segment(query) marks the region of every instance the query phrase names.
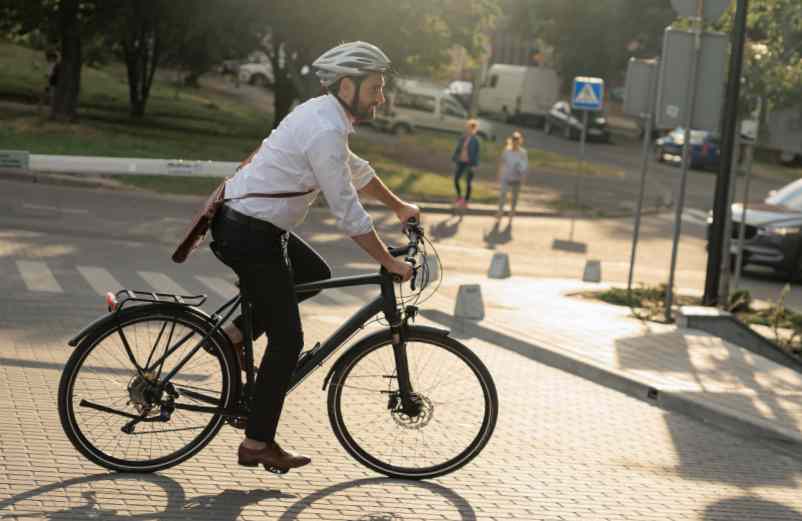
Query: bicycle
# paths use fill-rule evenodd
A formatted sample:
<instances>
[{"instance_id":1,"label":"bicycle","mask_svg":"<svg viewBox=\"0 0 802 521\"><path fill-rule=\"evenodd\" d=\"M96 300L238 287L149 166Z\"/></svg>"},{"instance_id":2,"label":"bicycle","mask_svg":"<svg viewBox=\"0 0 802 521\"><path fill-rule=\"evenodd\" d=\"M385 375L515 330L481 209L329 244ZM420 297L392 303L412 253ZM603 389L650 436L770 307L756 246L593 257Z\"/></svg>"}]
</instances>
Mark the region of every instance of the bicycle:
<instances>
[{"instance_id":1,"label":"bicycle","mask_svg":"<svg viewBox=\"0 0 802 521\"><path fill-rule=\"evenodd\" d=\"M68 342L75 349L63 370L59 387L58 408L63 429L76 449L92 462L118 472L152 472L170 468L197 454L226 423L240 429L246 425L254 382L254 366L250 319L244 320L244 382L238 357L222 327L239 305L244 317L250 317L250 304L237 294L210 315L200 309L207 297L124 290L106 296L109 313L96 319ZM421 294L429 284L426 244L421 226L414 222L406 227L407 246L389 249L395 257L404 256L416 269L410 284L412 297L396 298L395 278L382 267L379 273L333 278L295 286L299 292L378 284L381 294L358 310L324 341L301 353L289 390L294 389L352 337L383 313L387 327L357 341L334 362L323 381L331 427L344 449L360 463L381 474L396 478L427 479L453 472L474 459L489 441L497 421L498 401L495 385L486 367L476 355L442 329L409 324L415 319ZM283 473L287 470L267 467L268 472Z\"/></svg>"}]
</instances>

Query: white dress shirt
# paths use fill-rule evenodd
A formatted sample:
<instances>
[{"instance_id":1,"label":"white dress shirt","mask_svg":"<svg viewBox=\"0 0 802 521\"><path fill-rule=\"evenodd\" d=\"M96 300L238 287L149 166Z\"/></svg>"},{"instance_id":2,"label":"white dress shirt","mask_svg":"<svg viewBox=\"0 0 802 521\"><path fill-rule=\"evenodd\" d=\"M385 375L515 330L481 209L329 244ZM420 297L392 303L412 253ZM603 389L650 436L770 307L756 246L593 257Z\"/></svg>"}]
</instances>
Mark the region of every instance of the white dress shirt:
<instances>
[{"instance_id":1,"label":"white dress shirt","mask_svg":"<svg viewBox=\"0 0 802 521\"><path fill-rule=\"evenodd\" d=\"M310 206L322 191L339 227L349 236L361 235L370 231L373 225L371 219L359 201L357 191L369 183L376 174L370 164L349 150L348 135L354 131L350 118L334 96L328 94L308 100L295 108L263 142L251 161L234 175L226 184L226 197L236 197L251 193L272 193L313 191L308 195L286 198L248 198L227 202L229 206L240 213L269 222L290 232L303 222Z\"/></svg>"}]
</instances>

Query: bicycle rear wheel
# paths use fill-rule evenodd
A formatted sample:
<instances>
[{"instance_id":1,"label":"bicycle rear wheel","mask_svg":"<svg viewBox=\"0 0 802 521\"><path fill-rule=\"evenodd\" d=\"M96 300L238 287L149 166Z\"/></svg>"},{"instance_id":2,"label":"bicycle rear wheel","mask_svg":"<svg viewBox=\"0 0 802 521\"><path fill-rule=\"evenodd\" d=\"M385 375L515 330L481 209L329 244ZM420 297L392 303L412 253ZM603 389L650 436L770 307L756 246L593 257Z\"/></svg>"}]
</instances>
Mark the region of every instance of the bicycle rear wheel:
<instances>
[{"instance_id":1,"label":"bicycle rear wheel","mask_svg":"<svg viewBox=\"0 0 802 521\"><path fill-rule=\"evenodd\" d=\"M228 407L234 399L237 386L237 366L227 340L221 332L213 336L204 348L199 348L162 391L158 388L164 377L180 362L212 327L203 316L176 306L156 304L131 307L118 312L116 320L85 338L72 354L61 376L58 405L61 422L66 434L77 450L94 463L113 470L128 472L151 472L172 467L194 455L214 437L225 420L218 414L182 409L176 405Z\"/></svg>"},{"instance_id":2,"label":"bicycle rear wheel","mask_svg":"<svg viewBox=\"0 0 802 521\"><path fill-rule=\"evenodd\" d=\"M397 374L393 348L389 332L368 338L348 352L340 361L332 377L328 395L329 416L335 434L347 452L364 465L387 476L410 479L429 479L452 472L468 463L479 454L491 437L497 420L498 400L494 383L487 369L478 357L460 342L427 328L409 327L406 334L406 349L412 388L421 406L419 414L410 418L400 410Z\"/></svg>"}]
</instances>

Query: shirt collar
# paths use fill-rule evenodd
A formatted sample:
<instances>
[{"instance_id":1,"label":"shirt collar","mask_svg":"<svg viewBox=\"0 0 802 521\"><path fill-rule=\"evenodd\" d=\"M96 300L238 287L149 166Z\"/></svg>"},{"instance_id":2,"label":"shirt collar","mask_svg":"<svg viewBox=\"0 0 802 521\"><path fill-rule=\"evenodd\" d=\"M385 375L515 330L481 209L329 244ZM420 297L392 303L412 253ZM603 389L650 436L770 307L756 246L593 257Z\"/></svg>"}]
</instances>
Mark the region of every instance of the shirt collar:
<instances>
[{"instance_id":1,"label":"shirt collar","mask_svg":"<svg viewBox=\"0 0 802 521\"><path fill-rule=\"evenodd\" d=\"M350 117L346 112L345 109L338 100L333 94L330 93L326 95L329 103L334 106L337 114L347 133L353 133L355 132L352 121Z\"/></svg>"}]
</instances>

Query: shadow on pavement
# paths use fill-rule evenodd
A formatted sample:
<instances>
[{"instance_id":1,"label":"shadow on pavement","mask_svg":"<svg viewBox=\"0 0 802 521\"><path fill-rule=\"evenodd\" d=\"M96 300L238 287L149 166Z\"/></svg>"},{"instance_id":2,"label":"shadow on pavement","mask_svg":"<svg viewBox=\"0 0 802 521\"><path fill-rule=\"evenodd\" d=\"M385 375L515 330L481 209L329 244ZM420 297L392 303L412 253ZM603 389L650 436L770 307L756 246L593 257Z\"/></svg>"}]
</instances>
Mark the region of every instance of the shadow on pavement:
<instances>
[{"instance_id":1,"label":"shadow on pavement","mask_svg":"<svg viewBox=\"0 0 802 521\"><path fill-rule=\"evenodd\" d=\"M500 220L495 220L494 224L490 231L482 235L487 248L494 249L497 244L504 244L510 242L512 239L512 226L510 221L503 229L500 225Z\"/></svg>"},{"instance_id":2,"label":"shadow on pavement","mask_svg":"<svg viewBox=\"0 0 802 521\"><path fill-rule=\"evenodd\" d=\"M705 508L703 520L708 521L730 521L734 519L767 519L789 521L802 521L802 514L797 511L783 505L753 496L741 496L734 498L728 498L709 505Z\"/></svg>"},{"instance_id":3,"label":"shadow on pavement","mask_svg":"<svg viewBox=\"0 0 802 521\"><path fill-rule=\"evenodd\" d=\"M293 521L299 518L299 514L316 502L326 497L344 491L369 486L377 486L383 489L392 486L401 486L420 489L442 496L454 506L454 510L459 513L461 521L476 521L476 514L472 506L462 496L445 486L429 481L414 481L385 478L364 478L335 485L322 489L299 500L288 508L277 521ZM353 521L393 521L407 519L399 514L383 510L373 512L367 511Z\"/></svg>"},{"instance_id":4,"label":"shadow on pavement","mask_svg":"<svg viewBox=\"0 0 802 521\"><path fill-rule=\"evenodd\" d=\"M669 473L695 480L729 483L745 488L762 485L795 486L798 462L794 459L780 466L767 478L765 472L757 473L749 471L755 463L741 447L748 444L753 450L758 442L720 430L713 424L690 418L680 413L666 411L664 418L676 452L676 459L657 468L649 467L647 472ZM615 372L602 374L597 367L567 357L537 345L467 320L459 320L444 312L431 309L421 309L420 314L427 319L451 329L454 337L460 339L474 338L516 353L536 362L577 376L648 403L652 403L645 390L649 386L633 385L630 378ZM768 445L765 449L767 456L776 454ZM775 412L782 415L782 408ZM700 434L699 428L706 429Z\"/></svg>"},{"instance_id":5,"label":"shadow on pavement","mask_svg":"<svg viewBox=\"0 0 802 521\"><path fill-rule=\"evenodd\" d=\"M452 216L442 220L430 227L429 235L436 241L452 237L457 233L463 218L461 214L460 216Z\"/></svg>"},{"instance_id":6,"label":"shadow on pavement","mask_svg":"<svg viewBox=\"0 0 802 521\"><path fill-rule=\"evenodd\" d=\"M226 489L217 494L202 495L187 499L183 487L176 481L163 475L151 474L132 474L114 473L92 475L53 483L18 494L0 502L0 511L8 512L14 506L13 514L0 515L0 519L8 518L21 519L30 518L56 520L97 519L107 521L169 518L204 519L219 521L235 521L246 507L266 499L289 499L295 497L276 490L260 490L245 491ZM121 497L127 494L113 483L135 481L127 486L133 498L140 499L144 493L151 497L144 488L151 484L166 494L166 504L163 510L155 513L128 514L129 505L121 504ZM80 494L85 504L55 511L43 512L41 506L49 503L46 496L51 493L58 494L60 502L64 502L65 489L83 489ZM99 494L113 498L109 503L120 508L106 508L103 497L98 498ZM36 506L36 510L26 507L25 503L28 499Z\"/></svg>"},{"instance_id":7,"label":"shadow on pavement","mask_svg":"<svg viewBox=\"0 0 802 521\"><path fill-rule=\"evenodd\" d=\"M571 240L554 239L552 245L552 249L559 250L576 253L586 253L587 249L587 245L584 243Z\"/></svg>"}]
</instances>

